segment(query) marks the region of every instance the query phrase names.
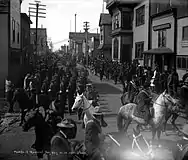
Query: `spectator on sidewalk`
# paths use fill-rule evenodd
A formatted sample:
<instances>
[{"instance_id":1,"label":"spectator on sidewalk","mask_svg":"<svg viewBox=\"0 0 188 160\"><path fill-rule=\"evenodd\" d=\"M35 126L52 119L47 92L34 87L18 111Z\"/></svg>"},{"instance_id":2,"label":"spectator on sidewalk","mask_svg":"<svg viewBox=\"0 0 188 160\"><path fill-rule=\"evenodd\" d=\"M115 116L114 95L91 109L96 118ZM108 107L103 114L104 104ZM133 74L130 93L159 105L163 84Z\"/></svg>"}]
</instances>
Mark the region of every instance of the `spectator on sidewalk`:
<instances>
[{"instance_id":1,"label":"spectator on sidewalk","mask_svg":"<svg viewBox=\"0 0 188 160\"><path fill-rule=\"evenodd\" d=\"M12 103L13 95L13 85L9 77L7 76L6 80L5 81L5 92L6 100L9 106L9 111L7 112L12 113L13 111L13 101Z\"/></svg>"}]
</instances>

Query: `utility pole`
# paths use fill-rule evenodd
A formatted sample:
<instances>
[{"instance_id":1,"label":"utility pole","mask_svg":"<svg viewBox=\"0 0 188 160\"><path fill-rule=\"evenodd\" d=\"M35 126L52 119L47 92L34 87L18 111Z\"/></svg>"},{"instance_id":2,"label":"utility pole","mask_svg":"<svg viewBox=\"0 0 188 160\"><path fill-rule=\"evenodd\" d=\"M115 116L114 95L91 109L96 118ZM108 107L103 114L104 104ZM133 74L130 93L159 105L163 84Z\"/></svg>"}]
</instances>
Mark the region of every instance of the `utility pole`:
<instances>
[{"instance_id":1,"label":"utility pole","mask_svg":"<svg viewBox=\"0 0 188 160\"><path fill-rule=\"evenodd\" d=\"M77 14L75 14L75 34L76 32L76 18Z\"/></svg>"},{"instance_id":2,"label":"utility pole","mask_svg":"<svg viewBox=\"0 0 188 160\"><path fill-rule=\"evenodd\" d=\"M83 25L85 32L85 38L86 42L85 51L86 56L85 54L86 58L86 64L88 67L88 34L89 26L89 22L85 21L87 22L84 22L84 27Z\"/></svg>"},{"instance_id":3,"label":"utility pole","mask_svg":"<svg viewBox=\"0 0 188 160\"><path fill-rule=\"evenodd\" d=\"M47 13L41 12L38 11L43 10L47 10L44 8L39 8L42 7L46 7L46 5L39 4L42 2L38 1L34 1L37 2L35 4L31 3L28 4L32 6L36 6L36 8L30 7L29 8L29 17L35 17L36 19L36 30L35 37L36 35L35 39L36 43L35 41L36 49L36 55L38 55L37 52L38 54L37 50L38 52L38 18L47 18L45 16L41 16L40 14L44 14L43 15ZM35 13L37 15L31 15L31 13ZM35 11L32 11L33 10Z\"/></svg>"}]
</instances>

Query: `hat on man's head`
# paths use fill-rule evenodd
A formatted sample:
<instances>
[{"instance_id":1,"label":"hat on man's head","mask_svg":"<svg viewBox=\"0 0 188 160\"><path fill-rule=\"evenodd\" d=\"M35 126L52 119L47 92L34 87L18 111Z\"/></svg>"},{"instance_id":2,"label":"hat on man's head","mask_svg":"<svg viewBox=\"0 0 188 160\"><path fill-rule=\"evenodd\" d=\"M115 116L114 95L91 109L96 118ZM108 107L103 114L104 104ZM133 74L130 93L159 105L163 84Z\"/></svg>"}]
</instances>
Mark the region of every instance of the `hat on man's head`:
<instances>
[{"instance_id":1,"label":"hat on man's head","mask_svg":"<svg viewBox=\"0 0 188 160\"><path fill-rule=\"evenodd\" d=\"M75 126L66 119L64 119L59 123L58 122L57 127L64 128L73 128Z\"/></svg>"}]
</instances>

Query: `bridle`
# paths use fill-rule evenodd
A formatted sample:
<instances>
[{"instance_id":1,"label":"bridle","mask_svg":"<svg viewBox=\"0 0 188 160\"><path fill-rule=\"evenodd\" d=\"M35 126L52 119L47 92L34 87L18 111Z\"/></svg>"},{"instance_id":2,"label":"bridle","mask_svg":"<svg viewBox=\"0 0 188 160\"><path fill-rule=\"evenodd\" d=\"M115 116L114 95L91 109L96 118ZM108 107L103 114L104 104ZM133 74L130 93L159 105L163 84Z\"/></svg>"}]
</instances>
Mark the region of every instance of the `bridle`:
<instances>
[{"instance_id":1,"label":"bridle","mask_svg":"<svg viewBox=\"0 0 188 160\"><path fill-rule=\"evenodd\" d=\"M81 108L83 109L83 113L84 112L89 109L92 105L92 103L86 108ZM84 107L84 100L82 95L82 101Z\"/></svg>"},{"instance_id":2,"label":"bridle","mask_svg":"<svg viewBox=\"0 0 188 160\"><path fill-rule=\"evenodd\" d=\"M165 103L165 97L168 101L169 102L173 105L171 106L175 106L175 103L166 96L164 94L162 95L164 99L164 105L156 103L156 101L152 103L159 105L163 107L166 107L167 105L167 103Z\"/></svg>"}]
</instances>

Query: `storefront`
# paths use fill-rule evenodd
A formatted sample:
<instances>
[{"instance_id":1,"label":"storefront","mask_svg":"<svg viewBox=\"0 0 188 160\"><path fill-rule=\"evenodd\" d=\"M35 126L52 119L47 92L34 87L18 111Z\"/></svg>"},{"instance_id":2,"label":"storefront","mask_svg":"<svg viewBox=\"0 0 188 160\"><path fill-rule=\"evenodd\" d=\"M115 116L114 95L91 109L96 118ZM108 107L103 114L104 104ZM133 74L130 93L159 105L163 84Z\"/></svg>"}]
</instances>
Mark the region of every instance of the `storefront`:
<instances>
[{"instance_id":1,"label":"storefront","mask_svg":"<svg viewBox=\"0 0 188 160\"><path fill-rule=\"evenodd\" d=\"M173 51L172 50L168 48L163 47L161 48L157 48L153 49L143 52L144 56L144 59L145 65L149 66L153 68L156 66L154 65L158 65L159 67L160 72L166 71L171 69L174 64L175 55Z\"/></svg>"},{"instance_id":2,"label":"storefront","mask_svg":"<svg viewBox=\"0 0 188 160\"><path fill-rule=\"evenodd\" d=\"M175 16L175 10L171 9L164 12L158 13L154 15L151 16L151 30L150 43L151 49L147 51L144 52L144 64L150 66L153 70L156 64L159 66L160 71L168 70L171 68L177 66L175 65L176 51L176 42L177 38L176 33L177 30Z\"/></svg>"}]
</instances>

